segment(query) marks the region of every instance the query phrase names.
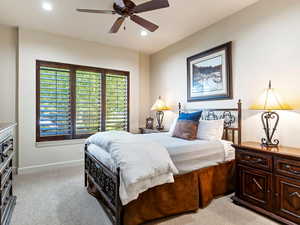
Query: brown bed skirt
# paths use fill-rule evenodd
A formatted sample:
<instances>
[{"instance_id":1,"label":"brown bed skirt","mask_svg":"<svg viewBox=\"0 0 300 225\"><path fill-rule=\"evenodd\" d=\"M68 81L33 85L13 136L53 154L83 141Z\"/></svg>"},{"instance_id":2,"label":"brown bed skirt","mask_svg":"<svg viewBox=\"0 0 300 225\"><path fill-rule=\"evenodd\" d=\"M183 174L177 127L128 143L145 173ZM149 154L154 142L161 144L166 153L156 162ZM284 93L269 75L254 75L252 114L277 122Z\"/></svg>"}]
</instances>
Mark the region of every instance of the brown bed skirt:
<instances>
[{"instance_id":1,"label":"brown bed skirt","mask_svg":"<svg viewBox=\"0 0 300 225\"><path fill-rule=\"evenodd\" d=\"M187 212L196 211L197 209L206 207L216 197L231 193L234 191L234 179L235 165L234 160L217 165L201 169L186 174L175 176L175 183L161 185L150 189L141 194L138 199L131 202L127 205L123 207L123 225L137 225L156 219ZM93 187L89 186L90 192L95 190ZM88 185L93 185L90 181Z\"/></svg>"}]
</instances>

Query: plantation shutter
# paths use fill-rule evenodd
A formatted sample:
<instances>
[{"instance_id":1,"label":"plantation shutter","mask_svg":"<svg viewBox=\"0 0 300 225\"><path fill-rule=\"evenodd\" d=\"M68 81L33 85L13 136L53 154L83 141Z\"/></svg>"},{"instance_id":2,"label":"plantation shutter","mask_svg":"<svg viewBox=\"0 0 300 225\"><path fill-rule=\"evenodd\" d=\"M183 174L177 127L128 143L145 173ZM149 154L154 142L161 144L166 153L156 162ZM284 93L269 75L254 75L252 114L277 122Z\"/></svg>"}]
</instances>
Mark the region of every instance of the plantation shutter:
<instances>
[{"instance_id":1,"label":"plantation shutter","mask_svg":"<svg viewBox=\"0 0 300 225\"><path fill-rule=\"evenodd\" d=\"M101 73L84 71L78 70L76 73L76 135L81 135L92 134L97 132L101 130Z\"/></svg>"},{"instance_id":2,"label":"plantation shutter","mask_svg":"<svg viewBox=\"0 0 300 225\"><path fill-rule=\"evenodd\" d=\"M105 79L106 77L106 111L105 126L105 130L122 130L127 131L129 127L128 126L128 88L128 76L124 75L106 74Z\"/></svg>"},{"instance_id":3,"label":"plantation shutter","mask_svg":"<svg viewBox=\"0 0 300 225\"><path fill-rule=\"evenodd\" d=\"M115 130L129 131L129 72L81 66L52 62L41 61L37 60L36 65L37 78L36 83L36 142L86 138L97 132Z\"/></svg>"},{"instance_id":4,"label":"plantation shutter","mask_svg":"<svg viewBox=\"0 0 300 225\"><path fill-rule=\"evenodd\" d=\"M70 70L54 67L40 66L39 69L40 76L39 105L39 119L38 123L39 129L39 135L41 139L45 138L46 139L50 137L57 137L59 140L59 137L70 137L71 133L71 108L70 95L71 97L70 88Z\"/></svg>"}]
</instances>

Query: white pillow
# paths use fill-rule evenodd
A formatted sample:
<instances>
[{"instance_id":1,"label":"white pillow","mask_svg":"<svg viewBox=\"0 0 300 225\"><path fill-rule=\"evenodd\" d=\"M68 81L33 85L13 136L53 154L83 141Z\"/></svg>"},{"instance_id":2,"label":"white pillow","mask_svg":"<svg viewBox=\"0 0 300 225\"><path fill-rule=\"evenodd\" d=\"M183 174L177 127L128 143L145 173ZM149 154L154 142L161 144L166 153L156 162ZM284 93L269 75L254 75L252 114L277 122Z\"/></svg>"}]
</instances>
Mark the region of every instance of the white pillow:
<instances>
[{"instance_id":1,"label":"white pillow","mask_svg":"<svg viewBox=\"0 0 300 225\"><path fill-rule=\"evenodd\" d=\"M173 121L171 125L169 130L169 134L172 136L174 132L178 119L178 116L176 116L176 117Z\"/></svg>"},{"instance_id":2,"label":"white pillow","mask_svg":"<svg viewBox=\"0 0 300 225\"><path fill-rule=\"evenodd\" d=\"M197 136L198 139L207 140L221 140L223 135L224 127L224 119L220 119L222 120L200 120L199 123L198 127Z\"/></svg>"}]
</instances>

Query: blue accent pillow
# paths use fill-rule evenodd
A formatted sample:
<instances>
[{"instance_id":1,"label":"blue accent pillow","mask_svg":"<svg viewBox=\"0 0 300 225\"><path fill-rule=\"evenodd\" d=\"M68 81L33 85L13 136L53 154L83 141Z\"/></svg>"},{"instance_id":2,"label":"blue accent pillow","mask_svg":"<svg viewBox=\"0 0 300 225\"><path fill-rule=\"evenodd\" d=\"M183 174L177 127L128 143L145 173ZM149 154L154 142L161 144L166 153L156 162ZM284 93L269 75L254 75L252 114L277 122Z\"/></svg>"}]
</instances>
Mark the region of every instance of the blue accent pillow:
<instances>
[{"instance_id":1,"label":"blue accent pillow","mask_svg":"<svg viewBox=\"0 0 300 225\"><path fill-rule=\"evenodd\" d=\"M198 122L200 120L202 113L202 111L197 111L199 112L189 113L180 113L178 120L185 120L194 121Z\"/></svg>"}]
</instances>

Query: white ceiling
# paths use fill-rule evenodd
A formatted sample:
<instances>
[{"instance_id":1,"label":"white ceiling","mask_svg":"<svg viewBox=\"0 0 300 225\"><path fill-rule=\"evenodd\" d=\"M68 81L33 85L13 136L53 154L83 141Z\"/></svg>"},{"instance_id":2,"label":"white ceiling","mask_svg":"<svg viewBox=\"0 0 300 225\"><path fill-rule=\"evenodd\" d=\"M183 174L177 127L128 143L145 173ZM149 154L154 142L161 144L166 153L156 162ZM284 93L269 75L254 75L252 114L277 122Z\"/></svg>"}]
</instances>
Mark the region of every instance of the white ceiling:
<instances>
[{"instance_id":1,"label":"white ceiling","mask_svg":"<svg viewBox=\"0 0 300 225\"><path fill-rule=\"evenodd\" d=\"M161 26L156 32L150 34L146 37L140 36L141 27L128 20L126 21L126 30L121 30L116 34L107 34L110 28L117 17L116 15L84 14L75 11L76 8L105 9L112 9L113 0L0 0L0 24L18 26L31 29L44 31L68 36L85 40L94 41L110 45L123 47L149 53L153 53L170 45L244 8L258 1L259 0L169 0L170 8L139 14L143 17ZM49 12L43 10L41 6L44 1L52 2L53 6L53 11ZM143 0L132 0L137 4L145 1Z\"/></svg>"}]
</instances>

